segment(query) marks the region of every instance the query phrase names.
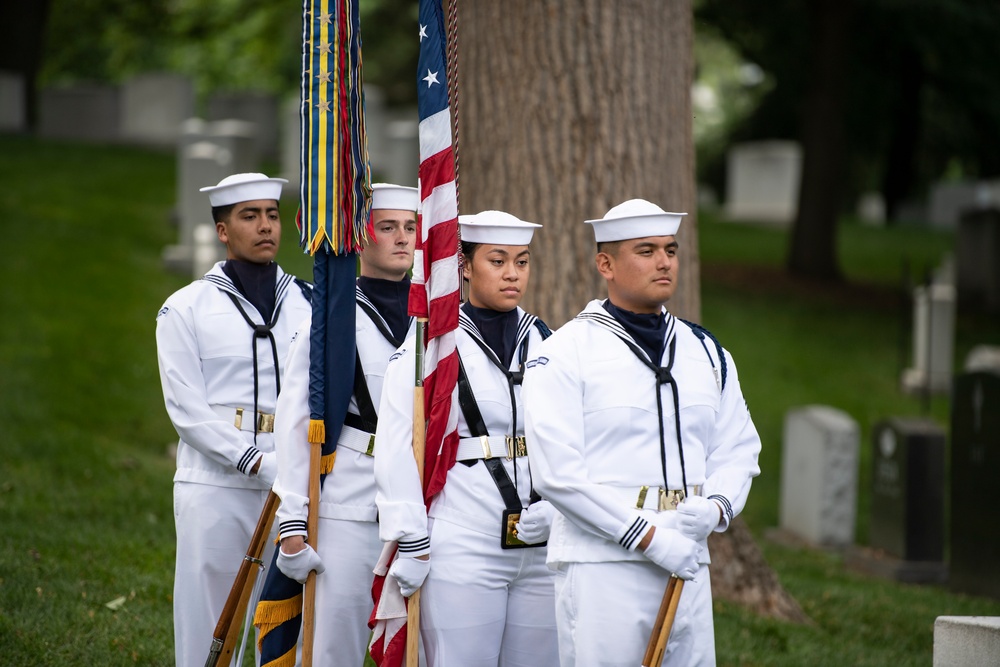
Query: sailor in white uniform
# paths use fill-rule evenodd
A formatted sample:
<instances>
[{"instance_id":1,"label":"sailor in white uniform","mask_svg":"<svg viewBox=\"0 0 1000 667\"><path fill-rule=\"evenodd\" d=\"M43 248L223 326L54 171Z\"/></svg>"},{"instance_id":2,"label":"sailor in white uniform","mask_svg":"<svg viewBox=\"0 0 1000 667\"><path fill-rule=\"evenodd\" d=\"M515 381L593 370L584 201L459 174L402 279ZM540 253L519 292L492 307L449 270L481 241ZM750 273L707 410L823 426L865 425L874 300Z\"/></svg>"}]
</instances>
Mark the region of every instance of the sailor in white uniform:
<instances>
[{"instance_id":1,"label":"sailor in white uniform","mask_svg":"<svg viewBox=\"0 0 1000 667\"><path fill-rule=\"evenodd\" d=\"M678 272L676 233L683 214L668 213L646 200L631 200L611 209L603 219L591 221L598 244L597 269L607 281L609 300L595 301L544 343L529 360L524 389L529 458L536 489L558 510L549 539L548 562L557 569L556 600L561 667L640 665L662 596L671 573L686 581L663 664L686 666L715 664L712 606L706 538L713 531L724 531L746 502L752 478L759 474L757 459L761 444L742 394L733 359L704 328L676 319L663 308L675 289Z\"/></svg>"},{"instance_id":2,"label":"sailor in white uniform","mask_svg":"<svg viewBox=\"0 0 1000 667\"><path fill-rule=\"evenodd\" d=\"M453 394L451 413L457 414L459 443L456 461L449 471L443 488L426 512L412 449L414 354L412 337L388 365L376 437L379 448L375 468L381 539L398 542L399 555L388 572L408 598L421 584L421 637L430 667L533 667L557 663L553 574L545 565L545 548L553 507L534 494L525 451L532 446L523 436L524 407L520 400L520 384L526 360L532 357L549 331L541 321L517 307L528 286L530 270L529 242L536 226L495 210L460 218L464 262L463 276L469 283L469 301L462 306L456 342L460 363L459 383Z\"/></svg>"},{"instance_id":3,"label":"sailor in white uniform","mask_svg":"<svg viewBox=\"0 0 1000 667\"><path fill-rule=\"evenodd\" d=\"M278 203L284 180L253 173L228 176L216 186L202 188L209 196L218 237L227 246L227 259L215 265L205 276L171 295L157 315L156 337L159 368L166 409L179 437L173 495L177 545L173 604L176 665L202 666L207 658L216 624L249 544L277 470L272 435L275 404L280 389L282 366L297 324L311 312L308 295L312 287L283 272L274 261L282 234Z\"/></svg>"},{"instance_id":4,"label":"sailor in white uniform","mask_svg":"<svg viewBox=\"0 0 1000 667\"><path fill-rule=\"evenodd\" d=\"M320 497L318 535L306 543L308 503L310 321L302 323L291 348L276 416L275 439L279 472L274 488L282 501L277 513L281 543L277 564L284 574L303 583L310 570L317 569L314 664L332 667L361 667L367 646L373 572L382 547L378 532L374 474L375 436L383 379L388 360L414 328L407 312L410 270L414 253L418 192L416 188L374 183L371 223L374 242L362 249L356 292L356 330L357 352L354 391L338 442L333 467L324 479Z\"/></svg>"}]
</instances>

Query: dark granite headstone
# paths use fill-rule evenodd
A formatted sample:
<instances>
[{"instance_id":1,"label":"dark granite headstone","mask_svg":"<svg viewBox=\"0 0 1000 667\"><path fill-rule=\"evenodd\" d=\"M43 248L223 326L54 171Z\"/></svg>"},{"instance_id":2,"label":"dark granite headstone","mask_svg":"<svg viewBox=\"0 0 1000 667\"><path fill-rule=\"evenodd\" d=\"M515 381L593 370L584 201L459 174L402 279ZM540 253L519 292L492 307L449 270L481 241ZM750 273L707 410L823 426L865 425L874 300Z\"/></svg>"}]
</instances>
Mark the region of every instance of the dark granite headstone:
<instances>
[{"instance_id":1,"label":"dark granite headstone","mask_svg":"<svg viewBox=\"0 0 1000 667\"><path fill-rule=\"evenodd\" d=\"M950 582L955 589L975 594L1000 598L1000 530L997 526L996 511L1000 504L1000 373L985 371L962 374L956 377L952 399L951 494L950 514L951 522Z\"/></svg>"},{"instance_id":2,"label":"dark granite headstone","mask_svg":"<svg viewBox=\"0 0 1000 667\"><path fill-rule=\"evenodd\" d=\"M992 311L1000 310L1000 208L968 210L961 216L955 242L958 296L967 304L978 305Z\"/></svg>"},{"instance_id":3,"label":"dark granite headstone","mask_svg":"<svg viewBox=\"0 0 1000 667\"><path fill-rule=\"evenodd\" d=\"M881 549L890 556L907 561L942 561L944 554L945 433L941 427L929 420L897 417L876 424L873 431L873 447L872 494L869 543L872 548Z\"/></svg>"}]
</instances>

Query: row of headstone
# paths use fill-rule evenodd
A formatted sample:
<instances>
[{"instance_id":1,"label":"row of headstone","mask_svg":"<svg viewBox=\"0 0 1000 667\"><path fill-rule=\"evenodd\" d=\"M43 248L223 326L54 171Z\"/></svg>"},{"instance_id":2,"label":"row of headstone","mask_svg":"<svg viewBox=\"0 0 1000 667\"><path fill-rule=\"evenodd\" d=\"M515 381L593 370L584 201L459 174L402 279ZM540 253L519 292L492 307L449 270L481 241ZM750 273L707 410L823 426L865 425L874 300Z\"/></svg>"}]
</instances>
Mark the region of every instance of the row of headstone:
<instances>
[{"instance_id":1,"label":"row of headstone","mask_svg":"<svg viewBox=\"0 0 1000 667\"><path fill-rule=\"evenodd\" d=\"M786 140L762 140L734 144L729 148L726 158L726 184L724 213L727 220L761 222L787 226L793 222L797 213L803 154L799 143ZM1000 209L1000 180L938 182L932 185L927 203L905 202L896 213L897 218L942 229L957 229L964 215L988 209ZM880 226L886 219L885 199L878 192L864 192L858 199L855 213L862 222Z\"/></svg>"},{"instance_id":2,"label":"row of headstone","mask_svg":"<svg viewBox=\"0 0 1000 667\"><path fill-rule=\"evenodd\" d=\"M208 257L208 250L203 249L195 235L200 225L211 224L208 198L199 188L216 183L229 174L259 170L265 146L259 142L255 122L237 119L212 120L189 118L181 123L177 146L177 170L176 215L178 223L178 241L164 250L164 260L169 269L199 277L203 274L198 258ZM409 185L416 185L418 164L418 149L416 114L407 110L391 113L385 109L381 93L376 87L368 87L366 91L366 125L369 142L369 158L374 179ZM283 136L280 175L290 181L282 190L285 197L294 199L299 188L300 103L296 98L283 104L278 113ZM213 248L220 260L223 249L213 235L203 235L209 248Z\"/></svg>"},{"instance_id":3,"label":"row of headstone","mask_svg":"<svg viewBox=\"0 0 1000 667\"><path fill-rule=\"evenodd\" d=\"M955 285L955 268L951 261L945 261L929 283L916 286L913 290L912 353L912 365L904 370L901 377L901 386L905 392L915 394L947 394L951 389L954 365L954 344L957 308L957 297Z\"/></svg>"},{"instance_id":4,"label":"row of headstone","mask_svg":"<svg viewBox=\"0 0 1000 667\"><path fill-rule=\"evenodd\" d=\"M801 178L803 153L799 142L785 140L767 140L733 144L727 152L725 205L724 214L729 221L747 221L768 223L782 227L789 227L796 219ZM859 197L855 213L862 222L872 225L884 225L886 215L884 198L878 192L866 192Z\"/></svg>"},{"instance_id":5,"label":"row of headstone","mask_svg":"<svg viewBox=\"0 0 1000 667\"><path fill-rule=\"evenodd\" d=\"M783 438L779 532L811 545L846 551L846 564L870 573L909 582L947 582L958 591L1000 598L1000 534L986 516L991 508L1000 506L1000 486L995 483L995 472L1000 466L1000 347L978 346L968 356L963 371L953 378L951 398L950 451L945 429L927 418L891 417L874 424L871 441L871 499L868 546L856 548L854 541L859 449L859 425L847 414L830 406L812 405L793 409L786 413Z\"/></svg>"},{"instance_id":6,"label":"row of headstone","mask_svg":"<svg viewBox=\"0 0 1000 667\"><path fill-rule=\"evenodd\" d=\"M932 227L953 230L957 228L962 216L971 211L1000 207L1000 180L978 180L976 181L952 181L935 183L931 188L929 198L928 221Z\"/></svg>"},{"instance_id":7,"label":"row of headstone","mask_svg":"<svg viewBox=\"0 0 1000 667\"><path fill-rule=\"evenodd\" d=\"M168 73L146 73L131 78L120 86L81 83L44 88L39 91L38 133L41 137L108 143L117 142L166 147L175 146L184 133L184 123L195 115L196 100L192 81L185 76ZM217 92L207 96L206 115L208 121L236 120L253 125L253 142L256 155L270 160L278 157L279 133L279 107L277 97L267 93L244 91L240 92Z\"/></svg>"},{"instance_id":8,"label":"row of headstone","mask_svg":"<svg viewBox=\"0 0 1000 667\"><path fill-rule=\"evenodd\" d=\"M828 406L812 405L792 409L785 416L781 472L780 531L810 545L844 551L847 565L873 574L910 582L940 582L945 580L944 549L945 435L942 427L924 418L895 417L883 420L874 425L871 444L872 487L868 547L860 548L855 545L856 502L860 447L858 423L844 412Z\"/></svg>"}]
</instances>

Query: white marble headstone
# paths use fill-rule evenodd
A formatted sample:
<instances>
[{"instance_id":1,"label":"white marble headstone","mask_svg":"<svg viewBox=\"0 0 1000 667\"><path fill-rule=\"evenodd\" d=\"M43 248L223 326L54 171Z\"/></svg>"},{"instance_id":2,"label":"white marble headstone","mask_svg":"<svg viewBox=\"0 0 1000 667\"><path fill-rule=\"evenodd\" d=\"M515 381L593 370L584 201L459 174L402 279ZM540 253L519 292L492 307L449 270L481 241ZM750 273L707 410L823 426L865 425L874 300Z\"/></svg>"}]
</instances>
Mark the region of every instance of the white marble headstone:
<instances>
[{"instance_id":1,"label":"white marble headstone","mask_svg":"<svg viewBox=\"0 0 1000 667\"><path fill-rule=\"evenodd\" d=\"M781 480L780 527L814 545L843 548L854 543L860 434L857 422L843 411L824 405L810 405L789 410L786 414L784 425Z\"/></svg>"}]
</instances>

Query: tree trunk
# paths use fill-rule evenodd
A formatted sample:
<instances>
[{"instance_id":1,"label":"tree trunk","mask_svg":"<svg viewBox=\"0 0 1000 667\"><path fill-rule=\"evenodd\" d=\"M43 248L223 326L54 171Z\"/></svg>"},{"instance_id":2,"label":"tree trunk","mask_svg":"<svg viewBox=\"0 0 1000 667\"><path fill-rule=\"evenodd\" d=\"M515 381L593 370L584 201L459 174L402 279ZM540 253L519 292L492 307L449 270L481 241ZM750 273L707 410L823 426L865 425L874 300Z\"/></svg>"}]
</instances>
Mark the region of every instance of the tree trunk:
<instances>
[{"instance_id":1,"label":"tree trunk","mask_svg":"<svg viewBox=\"0 0 1000 667\"><path fill-rule=\"evenodd\" d=\"M924 81L924 70L919 52L911 46L904 46L899 57L897 88L891 115L893 121L890 126L890 140L887 152L882 191L885 203L886 220L890 223L896 221L900 206L911 192L916 174L916 155L919 142L922 116L921 97Z\"/></svg>"},{"instance_id":2,"label":"tree trunk","mask_svg":"<svg viewBox=\"0 0 1000 667\"><path fill-rule=\"evenodd\" d=\"M711 572L712 591L715 598L735 602L751 609L758 614L798 623L811 622L796 600L783 589L775 572L766 562L749 529L738 516L725 533L713 533L708 540L712 559Z\"/></svg>"},{"instance_id":3,"label":"tree trunk","mask_svg":"<svg viewBox=\"0 0 1000 667\"><path fill-rule=\"evenodd\" d=\"M24 83L25 116L29 128L34 128L37 117L37 77L41 64L50 0L33 0L29 1L13 1L0 4L0 69L12 72L21 76Z\"/></svg>"},{"instance_id":4,"label":"tree trunk","mask_svg":"<svg viewBox=\"0 0 1000 667\"><path fill-rule=\"evenodd\" d=\"M696 214L690 96L693 64L691 8L687 0L624 0L610 3L596 0L506 0L502 2L458 1L458 86L460 207L463 214L496 208L543 225L532 244L532 286L524 305L555 328L577 314L590 299L605 296L603 282L594 268L595 246L592 229L582 221L602 217L609 208L632 197L646 198L667 210L688 212L679 234L681 269L678 291L669 307L674 314L692 320L700 319Z\"/></svg>"},{"instance_id":5,"label":"tree trunk","mask_svg":"<svg viewBox=\"0 0 1000 667\"><path fill-rule=\"evenodd\" d=\"M845 169L845 132L842 112L845 92L845 73L848 50L850 0L816 0L810 4L813 34L811 80L802 114L803 122L802 139L803 161L798 214L793 230L788 264L790 272L796 275L824 280L839 280L841 275L837 259L836 234Z\"/></svg>"},{"instance_id":6,"label":"tree trunk","mask_svg":"<svg viewBox=\"0 0 1000 667\"><path fill-rule=\"evenodd\" d=\"M504 2L458 1L458 90L451 103L458 116L460 209L463 214L496 208L544 225L532 242L532 284L525 307L556 327L576 315L590 299L603 296L604 284L594 268L595 245L591 228L582 221L601 217L610 207L634 196L648 199L668 210L688 212L679 232L681 267L678 290L668 307L677 317L700 320L700 288L690 91L693 65L691 4L688 0L623 0L615 3L592 0L508 0ZM720 577L719 596L749 603L763 614L796 606L765 562L749 531L738 520L731 531L714 537L713 577ZM729 572L750 573L739 586L727 585Z\"/></svg>"}]
</instances>

